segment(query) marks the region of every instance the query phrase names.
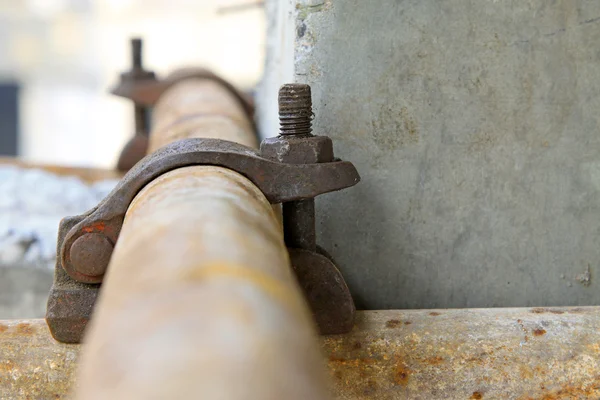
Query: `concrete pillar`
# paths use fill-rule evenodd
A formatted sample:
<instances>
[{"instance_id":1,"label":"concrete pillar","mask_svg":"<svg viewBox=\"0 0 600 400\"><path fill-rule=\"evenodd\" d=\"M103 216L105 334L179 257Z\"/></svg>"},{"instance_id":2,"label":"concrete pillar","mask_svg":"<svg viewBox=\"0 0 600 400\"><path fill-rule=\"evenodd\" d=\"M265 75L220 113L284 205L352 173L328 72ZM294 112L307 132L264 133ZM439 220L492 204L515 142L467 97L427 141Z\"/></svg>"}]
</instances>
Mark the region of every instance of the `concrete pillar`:
<instances>
[{"instance_id":1,"label":"concrete pillar","mask_svg":"<svg viewBox=\"0 0 600 400\"><path fill-rule=\"evenodd\" d=\"M600 302L596 279L600 272L600 137L599 132L600 86L600 3L585 1L474 2L467 0L434 1L295 0L268 2L272 42L267 59L280 61L268 65L261 107L262 131L275 135L273 89L280 78L312 84L315 133L333 137L336 155L354 162L363 178L361 184L347 191L323 196L317 200L319 242L336 258L360 308L490 307L505 306L588 305Z\"/></svg>"}]
</instances>

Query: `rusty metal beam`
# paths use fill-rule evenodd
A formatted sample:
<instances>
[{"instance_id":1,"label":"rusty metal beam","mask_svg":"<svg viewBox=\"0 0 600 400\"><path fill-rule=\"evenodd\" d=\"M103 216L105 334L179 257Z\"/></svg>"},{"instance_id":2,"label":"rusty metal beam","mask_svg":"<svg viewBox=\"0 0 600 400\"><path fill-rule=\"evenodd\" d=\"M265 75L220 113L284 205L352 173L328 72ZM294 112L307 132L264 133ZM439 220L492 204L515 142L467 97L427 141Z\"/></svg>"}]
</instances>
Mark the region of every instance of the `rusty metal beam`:
<instances>
[{"instance_id":1,"label":"rusty metal beam","mask_svg":"<svg viewBox=\"0 0 600 400\"><path fill-rule=\"evenodd\" d=\"M6 400L29 399L65 399L75 383L75 372L80 346L60 343L53 339L44 320L10 320L0 321L0 399Z\"/></svg>"},{"instance_id":2,"label":"rusty metal beam","mask_svg":"<svg viewBox=\"0 0 600 400\"><path fill-rule=\"evenodd\" d=\"M600 398L600 318L600 307L577 308L490 309L454 310L361 311L357 313L356 326L350 334L322 337L322 350L327 360L334 398L342 400L387 399L513 399L524 400L591 399ZM73 382L79 346L61 344L52 339L43 320L26 321L0 321L0 398L7 400L29 398L64 398Z\"/></svg>"},{"instance_id":3,"label":"rusty metal beam","mask_svg":"<svg viewBox=\"0 0 600 400\"><path fill-rule=\"evenodd\" d=\"M600 399L600 334L597 328L600 321L600 307L580 308L484 309L393 311L362 312L351 335L325 338L323 348L327 358L337 398L345 400L374 399L516 399L521 400Z\"/></svg>"}]
</instances>

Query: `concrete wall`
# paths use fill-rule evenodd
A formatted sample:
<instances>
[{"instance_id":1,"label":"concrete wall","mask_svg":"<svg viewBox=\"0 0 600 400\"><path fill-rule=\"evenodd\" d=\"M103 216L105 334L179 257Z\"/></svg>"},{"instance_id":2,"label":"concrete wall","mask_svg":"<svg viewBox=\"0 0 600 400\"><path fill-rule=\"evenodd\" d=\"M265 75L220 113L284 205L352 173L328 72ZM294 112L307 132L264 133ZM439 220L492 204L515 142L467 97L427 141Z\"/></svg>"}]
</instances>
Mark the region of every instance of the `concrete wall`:
<instances>
[{"instance_id":1,"label":"concrete wall","mask_svg":"<svg viewBox=\"0 0 600 400\"><path fill-rule=\"evenodd\" d=\"M364 179L357 187L318 199L319 242L337 259L360 308L412 308L579 305L599 304L600 254L600 47L600 1L386 0L301 0L269 3L270 19L292 14L296 39L280 47L291 47L294 59L293 80L312 84L315 117L314 133L332 136L337 156L353 161ZM263 94L263 122L274 106L273 98ZM276 134L274 123L262 123L266 133ZM270 47L269 54L283 54L279 48Z\"/></svg>"}]
</instances>

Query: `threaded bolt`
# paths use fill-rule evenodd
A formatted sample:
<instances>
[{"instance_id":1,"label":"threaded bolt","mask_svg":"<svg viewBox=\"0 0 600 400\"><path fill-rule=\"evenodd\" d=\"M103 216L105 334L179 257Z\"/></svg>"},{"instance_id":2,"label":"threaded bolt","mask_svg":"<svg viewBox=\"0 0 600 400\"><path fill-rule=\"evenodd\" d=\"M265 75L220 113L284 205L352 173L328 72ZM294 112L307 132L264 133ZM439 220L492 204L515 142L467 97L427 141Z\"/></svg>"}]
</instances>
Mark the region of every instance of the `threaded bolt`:
<instances>
[{"instance_id":1,"label":"threaded bolt","mask_svg":"<svg viewBox=\"0 0 600 400\"><path fill-rule=\"evenodd\" d=\"M312 110L311 90L310 85L293 83L294 84L285 84L280 88L278 102L279 106L280 132L281 135L311 135L311 123L313 115Z\"/></svg>"},{"instance_id":2,"label":"threaded bolt","mask_svg":"<svg viewBox=\"0 0 600 400\"><path fill-rule=\"evenodd\" d=\"M142 67L142 39L140 38L132 38L131 41L132 63L134 69L141 69Z\"/></svg>"}]
</instances>

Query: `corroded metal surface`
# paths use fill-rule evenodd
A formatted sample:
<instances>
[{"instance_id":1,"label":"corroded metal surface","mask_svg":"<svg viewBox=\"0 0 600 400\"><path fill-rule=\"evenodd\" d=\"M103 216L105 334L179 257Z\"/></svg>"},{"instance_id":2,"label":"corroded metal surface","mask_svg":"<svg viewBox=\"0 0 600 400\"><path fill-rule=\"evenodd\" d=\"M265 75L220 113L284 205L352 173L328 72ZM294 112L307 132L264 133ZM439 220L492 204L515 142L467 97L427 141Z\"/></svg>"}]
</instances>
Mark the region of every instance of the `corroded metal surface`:
<instances>
[{"instance_id":1,"label":"corroded metal surface","mask_svg":"<svg viewBox=\"0 0 600 400\"><path fill-rule=\"evenodd\" d=\"M280 134L284 136L287 135L310 135L313 115L312 110L312 101L311 88L309 85L296 83L283 84L279 91L278 102L280 126Z\"/></svg>"},{"instance_id":2,"label":"corroded metal surface","mask_svg":"<svg viewBox=\"0 0 600 400\"><path fill-rule=\"evenodd\" d=\"M313 322L292 271L278 221L268 201L252 183L234 171L212 166L196 166L177 169L160 176L145 187L130 205L104 281L85 340L77 399L217 398L232 399L326 399L325 381Z\"/></svg>"},{"instance_id":3,"label":"corroded metal surface","mask_svg":"<svg viewBox=\"0 0 600 400\"><path fill-rule=\"evenodd\" d=\"M108 399L193 398L319 400L328 398L326 375L320 354L314 323L291 268L279 222L268 200L255 184L241 174L222 167L202 165L174 169L151 181L135 196L127 211L85 340L75 399ZM150 150L156 152L177 138L207 137L207 132L226 140L241 137L244 143L253 141L254 132L234 93L214 82L204 90L195 92L196 80L192 78L187 90L182 90L186 81L173 84L161 97L153 115L155 127L150 139ZM191 113L196 125L179 128ZM163 95L168 102L162 107Z\"/></svg>"},{"instance_id":4,"label":"corroded metal surface","mask_svg":"<svg viewBox=\"0 0 600 400\"><path fill-rule=\"evenodd\" d=\"M236 143L216 139L190 138L172 143L147 156L128 172L111 193L96 207L80 216L69 217L64 220L78 220L65 237L58 238L62 245L60 254L62 266L73 279L86 283L101 283L106 270L113 244L117 241L126 211L136 194L151 181L171 170L193 165L210 165L221 166L235 171L243 175L256 185L271 203L312 198L320 194L342 189L357 184L360 178L352 163L344 161L308 164L284 164L262 158L255 150ZM80 244L74 252L73 246ZM94 265L88 266L91 261Z\"/></svg>"},{"instance_id":5,"label":"corroded metal surface","mask_svg":"<svg viewBox=\"0 0 600 400\"><path fill-rule=\"evenodd\" d=\"M315 198L283 202L282 211L284 238L297 277L313 313L321 334L334 334L345 333L351 330L355 312L354 301L343 277L330 256L322 253L322 249L317 245L315 209ZM279 110L280 136L265 139L260 146L260 156L279 162L283 165L328 165L335 161L332 141L329 137L312 135L311 122L313 118L311 92L310 86L302 84L285 84L280 88L278 106Z\"/></svg>"},{"instance_id":6,"label":"corroded metal surface","mask_svg":"<svg viewBox=\"0 0 600 400\"><path fill-rule=\"evenodd\" d=\"M334 398L341 400L391 399L538 400L600 399L600 334L597 327L600 323L600 307L579 308L495 309L380 311L357 311L355 328L351 333L321 338L323 352L326 357L333 386ZM63 398L73 383L73 374L79 346L61 344L51 338L43 320L0 322L0 398L9 400L26 398L39 399Z\"/></svg>"},{"instance_id":7,"label":"corroded metal surface","mask_svg":"<svg viewBox=\"0 0 600 400\"><path fill-rule=\"evenodd\" d=\"M0 400L45 399L60 399L67 398L68 393L74 384L74 374L79 346L64 344L55 341L50 335L44 320L12 320L8 321L0 321Z\"/></svg>"},{"instance_id":8,"label":"corroded metal surface","mask_svg":"<svg viewBox=\"0 0 600 400\"><path fill-rule=\"evenodd\" d=\"M168 90L162 94L152 111L152 133L150 137L149 154L175 140L196 137L222 139L238 143L253 148L257 148L259 143L253 123L248 117L248 113L241 102L232 100L231 93L222 85L218 82L210 79L190 78L170 86Z\"/></svg>"},{"instance_id":9,"label":"corroded metal surface","mask_svg":"<svg viewBox=\"0 0 600 400\"><path fill-rule=\"evenodd\" d=\"M207 126L232 138L237 138L241 128L246 141L253 137L251 126L244 122L244 115L227 89L215 83L200 85L194 78L189 82L180 82L165 94L165 104L161 99L156 116L156 128L151 137L153 147L162 144L155 151L137 163L123 178L110 194L95 207L82 215L65 218L61 221L58 240L59 256L57 260L55 285L50 296L48 322L56 339L69 342L77 341L90 316L89 300L85 302L84 314L73 313L73 306L67 309L68 318L60 317L65 312L59 290L64 281L63 269L76 283L99 284L103 281L129 205L142 188L167 172L193 165L213 165L236 171L252 182L271 203L282 203L286 247L307 250L294 260L297 274L306 293L312 308L316 313L321 333L326 334L346 332L351 326L355 308L349 291L341 275L331 260L316 253L314 197L321 194L353 186L361 179L352 163L334 159L332 142L329 138L310 135L310 88L305 85L287 85L282 88L282 94L288 86L304 88L298 102L294 91L287 94L287 100L282 111L282 130L285 134L261 147L260 151L232 141L204 137L206 132L197 128ZM208 119L192 130L183 129L184 138L171 135L169 129L180 129L190 123L199 123L198 116ZM77 287L90 298L97 288ZM210 119L216 116L225 117L232 124L223 126L221 121ZM68 333L68 340L62 335L57 332Z\"/></svg>"},{"instance_id":10,"label":"corroded metal surface","mask_svg":"<svg viewBox=\"0 0 600 400\"><path fill-rule=\"evenodd\" d=\"M474 399L523 400L600 399L600 334L597 327L600 322L600 310L596 307L582 308L530 309L501 309L389 311L358 312L355 328L351 334L324 338L323 349L326 355L337 398L343 400L378 399Z\"/></svg>"},{"instance_id":11,"label":"corroded metal surface","mask_svg":"<svg viewBox=\"0 0 600 400\"><path fill-rule=\"evenodd\" d=\"M153 110L153 131L148 146L151 153L177 139L200 136L234 141L253 147L257 146L253 125L248 120L246 111L228 89L219 83L212 80L200 79L188 79L174 84L165 91ZM66 272L58 257L47 309L47 321L56 339L69 343L80 342L85 328L90 319L99 288L99 284L87 284L75 281ZM67 217L60 222L56 254L60 254L63 239L70 229L80 221L80 217ZM112 226L109 224L102 229L103 225L92 226L89 233L102 231L114 244L117 235L111 231ZM185 117L196 112L191 124Z\"/></svg>"}]
</instances>

